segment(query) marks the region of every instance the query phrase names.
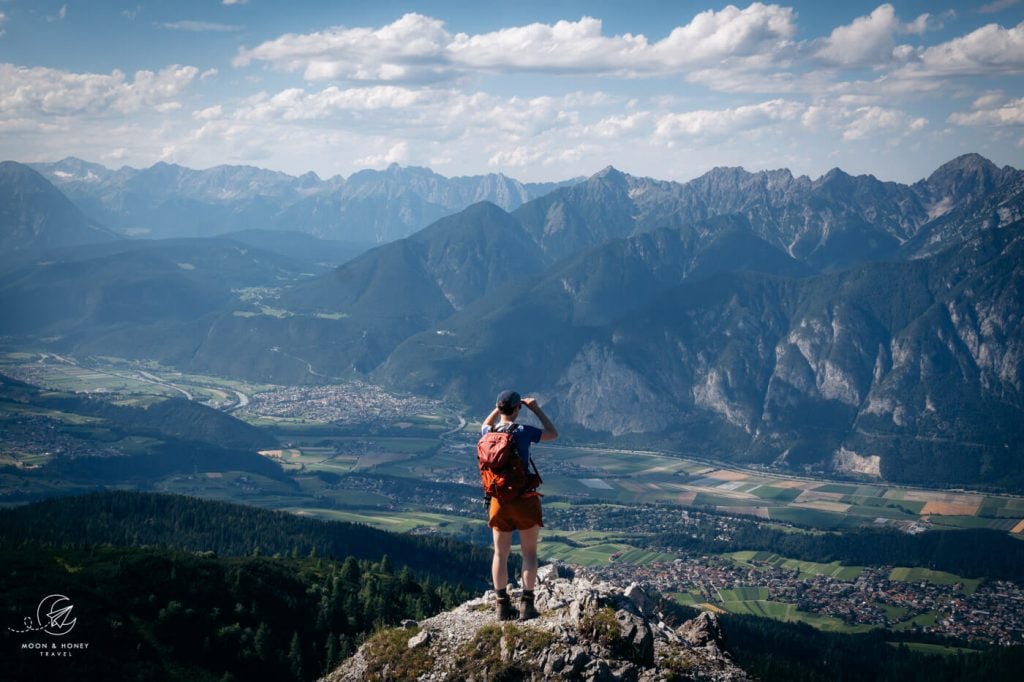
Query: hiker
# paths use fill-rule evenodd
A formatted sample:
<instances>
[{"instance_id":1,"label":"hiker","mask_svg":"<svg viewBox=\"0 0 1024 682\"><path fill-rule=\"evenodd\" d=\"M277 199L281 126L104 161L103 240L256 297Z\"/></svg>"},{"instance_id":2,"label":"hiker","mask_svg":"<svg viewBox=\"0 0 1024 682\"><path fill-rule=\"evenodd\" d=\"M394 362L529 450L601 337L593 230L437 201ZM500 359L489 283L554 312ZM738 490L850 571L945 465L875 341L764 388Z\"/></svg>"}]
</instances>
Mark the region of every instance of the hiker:
<instances>
[{"instance_id":1,"label":"hiker","mask_svg":"<svg viewBox=\"0 0 1024 682\"><path fill-rule=\"evenodd\" d=\"M492 566L493 585L497 595L496 609L499 620L512 620L515 616L507 590L508 582L508 560L511 549L513 531L518 531L522 556L523 592L518 616L522 620L534 619L538 614L534 606L534 591L537 569L537 547L540 529L543 525L540 496L534 486L513 499L500 500L495 496L491 497L488 526L492 528L494 547ZM551 441L558 437L558 431L533 397L522 398L516 391L506 390L499 394L495 408L484 421L481 428L482 437L492 431L506 432L512 435L517 453L526 472L530 471L530 444L542 441ZM516 420L524 405L536 415L543 427L516 424ZM535 483L541 482L537 474Z\"/></svg>"}]
</instances>

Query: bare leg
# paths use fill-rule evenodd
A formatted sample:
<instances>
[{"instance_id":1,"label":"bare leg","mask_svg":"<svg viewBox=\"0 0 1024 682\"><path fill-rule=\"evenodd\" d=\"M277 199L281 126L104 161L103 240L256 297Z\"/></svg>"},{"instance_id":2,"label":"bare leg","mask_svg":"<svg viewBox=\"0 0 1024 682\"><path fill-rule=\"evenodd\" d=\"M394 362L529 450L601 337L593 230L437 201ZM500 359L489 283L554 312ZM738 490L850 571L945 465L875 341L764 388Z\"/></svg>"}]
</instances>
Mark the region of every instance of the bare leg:
<instances>
[{"instance_id":1,"label":"bare leg","mask_svg":"<svg viewBox=\"0 0 1024 682\"><path fill-rule=\"evenodd\" d=\"M532 528L519 531L520 546L522 555L523 588L527 590L533 590L535 585L538 561L537 560L537 549L539 538L540 526L535 526Z\"/></svg>"},{"instance_id":2,"label":"bare leg","mask_svg":"<svg viewBox=\"0 0 1024 682\"><path fill-rule=\"evenodd\" d=\"M494 553L492 560L492 579L495 590L506 589L508 582L508 561L512 543L512 532L500 531L492 528L493 532Z\"/></svg>"}]
</instances>

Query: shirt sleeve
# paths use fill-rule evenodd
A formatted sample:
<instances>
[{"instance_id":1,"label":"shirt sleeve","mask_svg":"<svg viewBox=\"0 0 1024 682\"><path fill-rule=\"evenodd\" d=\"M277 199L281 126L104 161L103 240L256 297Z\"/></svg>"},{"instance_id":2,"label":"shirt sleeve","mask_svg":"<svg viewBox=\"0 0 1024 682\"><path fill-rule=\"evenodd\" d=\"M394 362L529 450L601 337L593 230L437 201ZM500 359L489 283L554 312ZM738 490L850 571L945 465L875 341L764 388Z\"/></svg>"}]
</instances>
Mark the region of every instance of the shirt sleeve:
<instances>
[{"instance_id":1,"label":"shirt sleeve","mask_svg":"<svg viewBox=\"0 0 1024 682\"><path fill-rule=\"evenodd\" d=\"M531 425L523 425L523 431L531 443L537 443L540 441L543 430Z\"/></svg>"},{"instance_id":2,"label":"shirt sleeve","mask_svg":"<svg viewBox=\"0 0 1024 682\"><path fill-rule=\"evenodd\" d=\"M483 425L481 428L481 436L486 434L490 432L493 428L489 425Z\"/></svg>"}]
</instances>

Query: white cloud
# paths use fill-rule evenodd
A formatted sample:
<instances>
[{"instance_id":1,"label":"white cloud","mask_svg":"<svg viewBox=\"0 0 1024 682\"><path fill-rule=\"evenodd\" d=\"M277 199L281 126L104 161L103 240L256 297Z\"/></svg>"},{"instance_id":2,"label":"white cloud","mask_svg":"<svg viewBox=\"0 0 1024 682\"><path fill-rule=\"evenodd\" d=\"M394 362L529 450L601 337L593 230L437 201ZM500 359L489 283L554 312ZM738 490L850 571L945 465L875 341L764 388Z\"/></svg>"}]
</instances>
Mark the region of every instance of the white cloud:
<instances>
[{"instance_id":1,"label":"white cloud","mask_svg":"<svg viewBox=\"0 0 1024 682\"><path fill-rule=\"evenodd\" d=\"M990 108L998 104L1000 104L1006 99L1006 94L1001 91L991 91L985 93L977 98L972 103L971 108L976 110Z\"/></svg>"},{"instance_id":2,"label":"white cloud","mask_svg":"<svg viewBox=\"0 0 1024 682\"><path fill-rule=\"evenodd\" d=\"M587 132L601 138L620 138L625 135L631 135L645 132L654 120L654 115L647 111L640 111L630 114L605 117L587 128Z\"/></svg>"},{"instance_id":3,"label":"white cloud","mask_svg":"<svg viewBox=\"0 0 1024 682\"><path fill-rule=\"evenodd\" d=\"M429 73L433 64L439 63L443 47L450 39L441 21L417 14L407 14L396 22L377 30L365 28L334 28L321 32L303 35L287 34L248 50L243 48L234 60L235 66L244 66L255 61L264 61L287 71L304 70L306 80L320 80L341 79L370 81L413 80Z\"/></svg>"},{"instance_id":4,"label":"white cloud","mask_svg":"<svg viewBox=\"0 0 1024 682\"><path fill-rule=\"evenodd\" d=\"M898 109L870 104L871 98L856 96L842 96L829 101L825 101L809 106L801 118L801 123L807 130L815 132L827 131L839 134L844 141L857 141L884 135L891 140L924 130L928 124L928 120L922 117L917 117Z\"/></svg>"},{"instance_id":5,"label":"white cloud","mask_svg":"<svg viewBox=\"0 0 1024 682\"><path fill-rule=\"evenodd\" d=\"M0 118L0 132L7 133L28 133L55 134L67 131L64 127L30 118Z\"/></svg>"},{"instance_id":6,"label":"white cloud","mask_svg":"<svg viewBox=\"0 0 1024 682\"><path fill-rule=\"evenodd\" d=\"M890 135L896 135L919 131L927 127L927 120L920 117L912 117L901 111L877 106L857 108L848 114L851 119L843 133L843 139L850 141L859 140L883 134Z\"/></svg>"},{"instance_id":7,"label":"white cloud","mask_svg":"<svg viewBox=\"0 0 1024 682\"><path fill-rule=\"evenodd\" d=\"M201 120L206 121L218 119L223 116L223 107L220 105L216 105L197 111L193 112L192 117L197 120Z\"/></svg>"},{"instance_id":8,"label":"white cloud","mask_svg":"<svg viewBox=\"0 0 1024 682\"><path fill-rule=\"evenodd\" d=\"M0 63L0 117L31 115L71 116L87 114L130 113L150 109L167 110L168 106L177 107L175 100L191 83L199 72L195 67L174 65L157 72L137 70L132 81L128 81L124 73L116 70L109 74L79 74L42 67L29 68Z\"/></svg>"},{"instance_id":9,"label":"white cloud","mask_svg":"<svg viewBox=\"0 0 1024 682\"><path fill-rule=\"evenodd\" d=\"M1018 4L1020 0L994 0L994 1L978 8L978 12L986 14L1001 12L1003 10Z\"/></svg>"},{"instance_id":10,"label":"white cloud","mask_svg":"<svg viewBox=\"0 0 1024 682\"><path fill-rule=\"evenodd\" d=\"M343 89L332 86L318 92L308 93L300 88L287 89L272 95L262 93L251 98L238 112L236 116L242 119L257 119L307 120L326 119L348 112L365 112L390 109L401 115L416 115L415 107L436 106L450 101L449 96L460 100L460 94L456 92L413 89L395 86L378 86Z\"/></svg>"},{"instance_id":11,"label":"white cloud","mask_svg":"<svg viewBox=\"0 0 1024 682\"><path fill-rule=\"evenodd\" d=\"M897 46L895 40L897 34L923 34L935 23L929 14L922 14L910 23L902 23L896 15L895 8L890 4L882 4L869 15L856 18L851 24L836 27L827 38L822 40L814 55L827 62L843 66L884 66L896 59L906 59L914 52L909 46Z\"/></svg>"},{"instance_id":12,"label":"white cloud","mask_svg":"<svg viewBox=\"0 0 1024 682\"><path fill-rule=\"evenodd\" d=\"M5 30L4 26L5 26L7 20L7 16L4 12L0 12L0 36L3 36L5 34Z\"/></svg>"},{"instance_id":13,"label":"white cloud","mask_svg":"<svg viewBox=\"0 0 1024 682\"><path fill-rule=\"evenodd\" d=\"M65 4L61 6L56 15L46 15L46 22L53 22L62 21L66 18L68 6Z\"/></svg>"},{"instance_id":14,"label":"white cloud","mask_svg":"<svg viewBox=\"0 0 1024 682\"><path fill-rule=\"evenodd\" d=\"M477 71L612 74L625 76L667 74L697 65L710 65L734 58L767 62L775 54L787 48L795 31L793 10L755 2L744 10L729 6L718 12L708 10L697 15L689 24L674 28L666 38L651 44L643 34L604 35L602 21L591 17L548 24L537 23L473 35L449 33L440 20L412 12L379 29L337 27L310 34L287 34L249 49L241 49L233 62L240 67L259 61L287 71L303 71L306 80L396 81L431 81Z\"/></svg>"},{"instance_id":15,"label":"white cloud","mask_svg":"<svg viewBox=\"0 0 1024 682\"><path fill-rule=\"evenodd\" d=\"M236 5L243 5L248 3L248 0L222 0L222 4L227 6Z\"/></svg>"},{"instance_id":16,"label":"white cloud","mask_svg":"<svg viewBox=\"0 0 1024 682\"><path fill-rule=\"evenodd\" d=\"M130 156L130 151L124 147L118 147L103 155L103 159L107 161L122 161Z\"/></svg>"},{"instance_id":17,"label":"white cloud","mask_svg":"<svg viewBox=\"0 0 1024 682\"><path fill-rule=\"evenodd\" d=\"M660 117L656 124L655 135L660 138L671 139L680 137L719 136L748 131L783 121L795 121L806 111L806 106L796 102L780 99L776 99L756 104L721 110L700 110L668 114Z\"/></svg>"},{"instance_id":18,"label":"white cloud","mask_svg":"<svg viewBox=\"0 0 1024 682\"><path fill-rule=\"evenodd\" d=\"M230 32L241 31L244 27L240 25L203 21L182 20L179 21L155 24L160 28L192 32Z\"/></svg>"},{"instance_id":19,"label":"white cloud","mask_svg":"<svg viewBox=\"0 0 1024 682\"><path fill-rule=\"evenodd\" d=\"M570 164L578 162L595 151L593 146L583 143L560 149L552 145L548 140L534 143L499 149L492 154L488 160L488 165L494 168L509 168L550 167L565 164Z\"/></svg>"},{"instance_id":20,"label":"white cloud","mask_svg":"<svg viewBox=\"0 0 1024 682\"><path fill-rule=\"evenodd\" d=\"M393 163L401 164L406 162L409 157L408 143L404 141L392 145L384 154L366 156L356 160L356 164L363 167L377 167L383 165L389 165Z\"/></svg>"},{"instance_id":21,"label":"white cloud","mask_svg":"<svg viewBox=\"0 0 1024 682\"><path fill-rule=\"evenodd\" d=\"M968 113L957 112L949 115L948 122L963 126L992 126L999 127L1024 125L1024 98L1020 98L992 108L975 107L979 110ZM986 101L983 106L995 105L996 101Z\"/></svg>"},{"instance_id":22,"label":"white cloud","mask_svg":"<svg viewBox=\"0 0 1024 682\"><path fill-rule=\"evenodd\" d=\"M905 67L899 75L910 76L956 76L1018 74L1024 72L1024 22L1008 29L996 24L988 24L964 36L922 50L916 62Z\"/></svg>"}]
</instances>

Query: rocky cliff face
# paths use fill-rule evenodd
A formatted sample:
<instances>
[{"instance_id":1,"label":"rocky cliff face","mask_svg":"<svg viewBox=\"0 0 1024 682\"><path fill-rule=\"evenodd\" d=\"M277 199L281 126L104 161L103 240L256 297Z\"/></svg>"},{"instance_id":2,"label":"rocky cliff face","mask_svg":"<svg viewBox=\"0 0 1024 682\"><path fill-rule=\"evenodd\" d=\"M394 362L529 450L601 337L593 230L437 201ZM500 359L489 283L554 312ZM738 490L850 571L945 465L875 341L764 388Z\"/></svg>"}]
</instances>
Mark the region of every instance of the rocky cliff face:
<instances>
[{"instance_id":1,"label":"rocky cliff face","mask_svg":"<svg viewBox=\"0 0 1024 682\"><path fill-rule=\"evenodd\" d=\"M530 621L502 623L495 618L493 592L422 622L406 621L401 628L379 632L322 682L351 682L367 680L479 681L500 679L613 681L696 680L750 680L749 676L733 662L723 648L723 635L714 614L705 613L674 628L666 623L654 600L635 584L626 589L576 573L566 566L548 565L540 570L535 600L541 617Z\"/></svg>"}]
</instances>

